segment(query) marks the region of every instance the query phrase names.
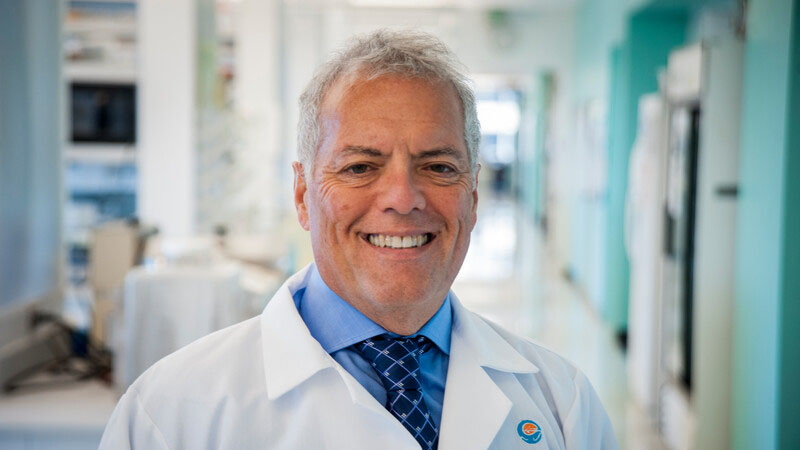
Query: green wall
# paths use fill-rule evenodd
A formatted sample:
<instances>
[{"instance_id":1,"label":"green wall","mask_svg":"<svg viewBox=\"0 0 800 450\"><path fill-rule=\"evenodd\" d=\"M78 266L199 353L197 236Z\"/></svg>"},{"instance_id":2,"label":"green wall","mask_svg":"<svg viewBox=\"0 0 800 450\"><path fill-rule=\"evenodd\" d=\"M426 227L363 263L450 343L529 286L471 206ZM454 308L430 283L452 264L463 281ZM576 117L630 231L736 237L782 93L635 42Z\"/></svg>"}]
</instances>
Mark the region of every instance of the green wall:
<instances>
[{"instance_id":1,"label":"green wall","mask_svg":"<svg viewBox=\"0 0 800 450\"><path fill-rule=\"evenodd\" d=\"M602 306L601 313L617 330L624 331L627 326L627 310L623 312L622 308L628 305L629 263L625 254L623 236L625 192L627 187L627 169L630 147L625 143L628 139L628 117L636 114L629 111L630 79L630 44L629 40L612 51L611 58L610 100L608 116L609 120L608 149L608 182L605 203L605 223L603 229L605 233L601 238L601 277L604 281L598 304Z\"/></svg>"},{"instance_id":2,"label":"green wall","mask_svg":"<svg viewBox=\"0 0 800 450\"><path fill-rule=\"evenodd\" d=\"M624 0L587 0L582 2L577 13L575 101L579 107L590 101L598 101L607 108L607 183L605 197L599 200L583 198L579 193L571 200L570 210L573 222L571 228L570 271L587 292L593 304L618 332L627 329L629 266L624 247L624 208L627 185L629 153L635 138L638 112L638 99L643 94L658 91L657 76L659 68L666 66L669 51L685 43L690 13L698 4L691 2Z\"/></svg>"},{"instance_id":3,"label":"green wall","mask_svg":"<svg viewBox=\"0 0 800 450\"><path fill-rule=\"evenodd\" d=\"M541 224L546 215L547 190L548 180L547 176L546 147L548 128L550 120L553 86L553 76L547 72L536 76L536 82L538 95L536 99L536 112L537 116L535 149L532 172L534 176L534 183L529 183L533 189L532 195L533 212L535 220Z\"/></svg>"},{"instance_id":4,"label":"green wall","mask_svg":"<svg viewBox=\"0 0 800 450\"><path fill-rule=\"evenodd\" d=\"M574 105L580 109L597 108L603 111L604 130L607 130L613 105L610 99L613 78L610 57L615 48L624 38L629 11L644 1L640 0L582 0L576 13L576 40L573 85ZM579 189L574 190L570 199L570 252L569 271L574 281L583 288L596 311L605 311L606 277L605 266L606 256L607 188L591 197ZM593 170L576 159L573 172L586 176Z\"/></svg>"},{"instance_id":5,"label":"green wall","mask_svg":"<svg viewBox=\"0 0 800 450\"><path fill-rule=\"evenodd\" d=\"M606 99L608 84L609 70L607 66L610 49L623 38L626 17L624 6L620 0L583 0L576 14L577 35L576 42L575 76L573 80L575 84L574 94L579 101L601 98Z\"/></svg>"},{"instance_id":6,"label":"green wall","mask_svg":"<svg viewBox=\"0 0 800 450\"><path fill-rule=\"evenodd\" d=\"M531 120L530 125L534 131L527 137L526 146L519 155L520 176L529 181L520 183L520 191L526 211L536 223L540 224L546 212L546 198L547 178L545 149L546 141L547 125L550 119L550 107L553 85L553 76L548 73L540 73L532 76L532 85L523 97L523 106L525 119Z\"/></svg>"},{"instance_id":7,"label":"green wall","mask_svg":"<svg viewBox=\"0 0 800 450\"><path fill-rule=\"evenodd\" d=\"M749 0L748 9L740 157L740 194L737 225L737 261L735 323L733 344L732 443L736 449L800 448L800 427L794 423L800 412L800 336L800 244L800 62L800 0ZM627 263L622 244L622 224L628 157L636 126L636 101L641 93L656 90L655 67L664 65L670 48L684 44L686 24L682 10L690 17L704 5L731 5L725 0L682 1L584 0L578 5L575 71L575 102L598 101L608 106L608 196L596 205L605 219L605 230L595 238L587 235L591 205L577 196L572 202L573 219L587 222L572 224L573 236L570 265L584 287L594 272L602 279L600 292L588 292L606 319L619 328L624 327L627 314ZM588 239L598 241L601 264L591 262Z\"/></svg>"},{"instance_id":8,"label":"green wall","mask_svg":"<svg viewBox=\"0 0 800 450\"><path fill-rule=\"evenodd\" d=\"M779 415L780 419L778 440L780 448L800 448L800 428L796 422L800 415L800 374L800 293L800 215L800 1L794 0L793 5L789 71L790 76L789 97L789 109L787 115L788 129L786 157L786 164L784 174L786 182L783 207L785 228L783 262L784 267L782 313L781 317L780 354L780 368L781 392L779 396Z\"/></svg>"},{"instance_id":9,"label":"green wall","mask_svg":"<svg viewBox=\"0 0 800 450\"><path fill-rule=\"evenodd\" d=\"M689 13L681 8L646 7L631 15L625 40L612 54L611 99L609 113L608 164L608 188L605 245L606 249L603 269L605 273L605 288L603 317L619 331L623 331L627 328L628 309L629 265L624 245L624 221L629 159L630 151L636 136L638 115L638 102L641 95L658 91L657 76L659 69L666 66L669 53L685 43Z\"/></svg>"},{"instance_id":10,"label":"green wall","mask_svg":"<svg viewBox=\"0 0 800 450\"><path fill-rule=\"evenodd\" d=\"M800 375L800 358L798 354L800 339L800 305L800 283L796 278L800 273L800 238L797 234L800 224L798 206L800 194L800 129L798 122L800 111L800 70L798 66L798 0L752 0L748 6L740 159L740 197L737 228L737 272L734 332L733 410L732 442L735 449L800 448L800 429L797 425L799 396L796 382Z\"/></svg>"}]
</instances>

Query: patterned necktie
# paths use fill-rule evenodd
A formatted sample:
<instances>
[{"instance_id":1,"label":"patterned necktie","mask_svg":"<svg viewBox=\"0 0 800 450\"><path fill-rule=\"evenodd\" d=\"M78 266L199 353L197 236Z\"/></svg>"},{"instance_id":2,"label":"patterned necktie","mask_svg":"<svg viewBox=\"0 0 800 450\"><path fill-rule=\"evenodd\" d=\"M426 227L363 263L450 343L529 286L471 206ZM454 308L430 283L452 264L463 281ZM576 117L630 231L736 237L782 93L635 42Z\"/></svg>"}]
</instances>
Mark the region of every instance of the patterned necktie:
<instances>
[{"instance_id":1,"label":"patterned necktie","mask_svg":"<svg viewBox=\"0 0 800 450\"><path fill-rule=\"evenodd\" d=\"M376 371L387 391L387 401L386 408L399 420L425 450L436 450L438 443L438 430L431 418L423 397L418 356L430 348L431 343L423 336L412 338L392 338L387 335L380 335L354 345Z\"/></svg>"}]
</instances>

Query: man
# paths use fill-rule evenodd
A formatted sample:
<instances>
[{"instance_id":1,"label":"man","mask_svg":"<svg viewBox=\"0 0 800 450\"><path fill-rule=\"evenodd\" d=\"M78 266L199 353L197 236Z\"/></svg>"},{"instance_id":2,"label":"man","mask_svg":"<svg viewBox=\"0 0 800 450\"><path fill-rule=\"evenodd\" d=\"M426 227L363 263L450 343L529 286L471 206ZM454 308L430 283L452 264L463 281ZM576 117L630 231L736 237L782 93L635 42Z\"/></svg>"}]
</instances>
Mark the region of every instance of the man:
<instances>
[{"instance_id":1,"label":"man","mask_svg":"<svg viewBox=\"0 0 800 450\"><path fill-rule=\"evenodd\" d=\"M425 34L380 31L356 40L319 71L302 96L299 130L299 162L294 164L294 199L300 224L310 233L315 263L290 278L258 317L212 334L161 360L140 377L122 398L107 427L101 448L207 448L354 449L617 448L608 418L589 382L576 368L558 356L465 310L449 289L463 261L476 220L479 129L472 90L449 51L437 39Z\"/></svg>"}]
</instances>

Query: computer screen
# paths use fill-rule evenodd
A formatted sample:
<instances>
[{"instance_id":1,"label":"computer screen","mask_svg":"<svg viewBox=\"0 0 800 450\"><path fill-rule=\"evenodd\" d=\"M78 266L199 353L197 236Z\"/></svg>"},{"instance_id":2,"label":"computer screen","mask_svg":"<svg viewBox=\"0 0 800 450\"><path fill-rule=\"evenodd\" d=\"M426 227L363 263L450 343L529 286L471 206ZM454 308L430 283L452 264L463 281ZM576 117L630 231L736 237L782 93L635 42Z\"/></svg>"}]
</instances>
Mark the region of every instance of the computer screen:
<instances>
[{"instance_id":1,"label":"computer screen","mask_svg":"<svg viewBox=\"0 0 800 450\"><path fill-rule=\"evenodd\" d=\"M134 84L84 83L72 83L70 87L71 115L71 140L75 143L123 143L134 144L136 139L136 90Z\"/></svg>"}]
</instances>

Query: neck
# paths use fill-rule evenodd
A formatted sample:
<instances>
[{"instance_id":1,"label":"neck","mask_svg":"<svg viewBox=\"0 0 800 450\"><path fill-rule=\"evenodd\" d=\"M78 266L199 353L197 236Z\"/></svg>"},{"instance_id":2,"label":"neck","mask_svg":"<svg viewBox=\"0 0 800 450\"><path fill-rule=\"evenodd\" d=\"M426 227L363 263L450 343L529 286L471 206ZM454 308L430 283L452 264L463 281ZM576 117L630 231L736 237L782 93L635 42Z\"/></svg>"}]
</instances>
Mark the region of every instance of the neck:
<instances>
[{"instance_id":1,"label":"neck","mask_svg":"<svg viewBox=\"0 0 800 450\"><path fill-rule=\"evenodd\" d=\"M327 287L342 299L371 320L390 332L405 336L418 332L433 316L439 309L446 298L449 291L450 285L399 285L395 284L387 285L374 283L367 286L362 286L357 283L340 282L335 272L325 270L325 266L317 266L320 276Z\"/></svg>"},{"instance_id":2,"label":"neck","mask_svg":"<svg viewBox=\"0 0 800 450\"><path fill-rule=\"evenodd\" d=\"M397 308L390 311L382 311L366 312L355 305L352 305L358 309L366 316L388 331L403 336L411 335L417 332L429 321L442 305L443 300L434 304L429 304L432 308Z\"/></svg>"}]
</instances>

